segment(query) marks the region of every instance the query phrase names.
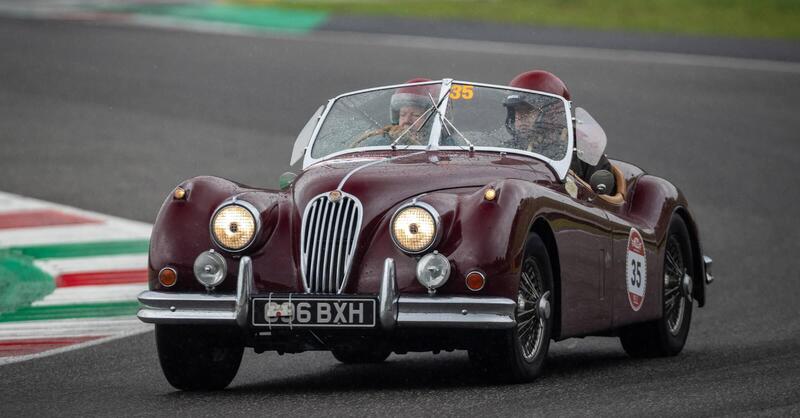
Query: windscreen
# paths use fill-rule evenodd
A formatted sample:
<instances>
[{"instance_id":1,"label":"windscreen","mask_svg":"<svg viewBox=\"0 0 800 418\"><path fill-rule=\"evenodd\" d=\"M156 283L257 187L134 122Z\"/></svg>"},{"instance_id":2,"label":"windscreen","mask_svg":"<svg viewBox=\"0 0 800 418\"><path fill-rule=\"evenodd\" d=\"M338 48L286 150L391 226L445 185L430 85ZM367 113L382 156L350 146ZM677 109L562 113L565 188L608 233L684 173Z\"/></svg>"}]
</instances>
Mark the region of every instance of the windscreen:
<instances>
[{"instance_id":1,"label":"windscreen","mask_svg":"<svg viewBox=\"0 0 800 418\"><path fill-rule=\"evenodd\" d=\"M452 84L440 142L440 146L457 146L468 147L471 143L475 148L485 147L504 148L535 153L556 161L564 159L568 150L569 128L565 102L560 98L546 95L491 87L484 87L465 84Z\"/></svg>"},{"instance_id":2,"label":"windscreen","mask_svg":"<svg viewBox=\"0 0 800 418\"><path fill-rule=\"evenodd\" d=\"M518 151L537 154L554 162L564 162L568 165L571 125L569 121L568 103L561 97L498 87L446 81L423 84L413 84L376 89L341 96L333 102L314 141L311 153L312 159L319 159L334 153L371 147L384 148L390 147L401 148L430 146Z\"/></svg>"},{"instance_id":3,"label":"windscreen","mask_svg":"<svg viewBox=\"0 0 800 418\"><path fill-rule=\"evenodd\" d=\"M313 145L311 156L317 158L344 150L371 147L385 147L394 146L403 148L428 145L432 126L441 88L441 83L429 83L374 90L339 97L332 105L322 125Z\"/></svg>"}]
</instances>

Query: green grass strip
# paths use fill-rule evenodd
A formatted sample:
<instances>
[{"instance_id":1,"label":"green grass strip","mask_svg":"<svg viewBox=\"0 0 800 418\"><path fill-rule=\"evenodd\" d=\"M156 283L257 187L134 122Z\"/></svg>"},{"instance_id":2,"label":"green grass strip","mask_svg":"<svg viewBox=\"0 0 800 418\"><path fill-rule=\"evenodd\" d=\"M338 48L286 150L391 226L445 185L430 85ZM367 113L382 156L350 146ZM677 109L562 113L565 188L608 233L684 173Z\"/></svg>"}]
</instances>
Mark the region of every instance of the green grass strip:
<instances>
[{"instance_id":1,"label":"green grass strip","mask_svg":"<svg viewBox=\"0 0 800 418\"><path fill-rule=\"evenodd\" d=\"M58 244L23 247L13 247L8 250L11 254L39 259L84 257L97 256L105 256L125 254L130 254L147 253L149 246L149 240L132 240L63 244Z\"/></svg>"},{"instance_id":2,"label":"green grass strip","mask_svg":"<svg viewBox=\"0 0 800 418\"><path fill-rule=\"evenodd\" d=\"M185 4L181 5L137 5L117 7L112 7L106 10L144 15L159 16L183 19L229 23L264 29L303 33L310 31L323 23L327 20L328 13L323 11L291 10L280 8L269 8L227 4Z\"/></svg>"},{"instance_id":3,"label":"green grass strip","mask_svg":"<svg viewBox=\"0 0 800 418\"><path fill-rule=\"evenodd\" d=\"M0 314L13 311L24 306L28 306L34 301L40 299L54 290L55 286L52 277L34 266L32 258L19 254L13 254L6 250L0 250Z\"/></svg>"},{"instance_id":4,"label":"green grass strip","mask_svg":"<svg viewBox=\"0 0 800 418\"><path fill-rule=\"evenodd\" d=\"M4 322L38 320L46 320L99 317L120 316L135 315L139 307L138 301L125 302L89 304L43 306L32 306L21 308L12 313L0 314L0 323Z\"/></svg>"},{"instance_id":5,"label":"green grass strip","mask_svg":"<svg viewBox=\"0 0 800 418\"><path fill-rule=\"evenodd\" d=\"M800 1L792 0L572 0L378 0L371 1L357 0L228 0L229 3L329 12L339 14L386 15L430 19L488 21L504 23L614 30L731 36L735 37L800 39ZM536 39L533 32L531 40Z\"/></svg>"}]
</instances>

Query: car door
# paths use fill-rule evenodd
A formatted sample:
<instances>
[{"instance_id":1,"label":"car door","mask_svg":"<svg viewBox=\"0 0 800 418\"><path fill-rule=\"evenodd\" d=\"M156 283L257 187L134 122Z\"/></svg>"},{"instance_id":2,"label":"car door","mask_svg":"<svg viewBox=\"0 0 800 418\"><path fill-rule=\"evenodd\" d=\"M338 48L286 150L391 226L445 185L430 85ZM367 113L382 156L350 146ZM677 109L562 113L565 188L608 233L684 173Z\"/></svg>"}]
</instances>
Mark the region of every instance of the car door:
<instances>
[{"instance_id":1,"label":"car door","mask_svg":"<svg viewBox=\"0 0 800 418\"><path fill-rule=\"evenodd\" d=\"M611 231L605 211L595 204L596 196L589 186L578 179L571 171L560 186L560 191L567 200L568 208L553 222L561 266L561 309L562 315L561 336L565 337L589 334L609 329L611 322L610 300L607 290L606 278L611 262Z\"/></svg>"},{"instance_id":2,"label":"car door","mask_svg":"<svg viewBox=\"0 0 800 418\"><path fill-rule=\"evenodd\" d=\"M658 318L661 314L661 265L657 262L659 249L657 245L654 228L645 224L629 215L629 207L627 199L621 202L612 203L599 198L596 204L606 212L611 230L612 261L607 274L606 293L611 299L612 327L616 328L632 323Z\"/></svg>"}]
</instances>

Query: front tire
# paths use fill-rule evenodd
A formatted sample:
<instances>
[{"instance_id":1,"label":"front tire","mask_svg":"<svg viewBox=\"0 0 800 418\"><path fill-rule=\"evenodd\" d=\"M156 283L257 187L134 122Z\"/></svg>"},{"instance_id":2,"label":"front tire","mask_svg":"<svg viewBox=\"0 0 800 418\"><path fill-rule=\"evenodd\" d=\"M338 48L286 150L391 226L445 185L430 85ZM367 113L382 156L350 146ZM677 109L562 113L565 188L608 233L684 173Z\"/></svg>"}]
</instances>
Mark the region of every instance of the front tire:
<instances>
[{"instance_id":1,"label":"front tire","mask_svg":"<svg viewBox=\"0 0 800 418\"><path fill-rule=\"evenodd\" d=\"M155 325L156 341L160 363L165 377L172 386L181 390L220 390L228 386L237 373L243 353L244 345L241 334L237 328L213 326Z\"/></svg>"},{"instance_id":2,"label":"front tire","mask_svg":"<svg viewBox=\"0 0 800 418\"><path fill-rule=\"evenodd\" d=\"M543 296L547 294L551 313L555 310L553 292L553 274L549 256L545 245L539 236L532 233L527 239L517 295L517 308L515 313L516 327L497 336L494 342L469 351L470 360L481 370L492 372L515 382L525 382L535 379L543 369L550 343L554 315L551 314L546 318L540 314L539 304Z\"/></svg>"},{"instance_id":3,"label":"front tire","mask_svg":"<svg viewBox=\"0 0 800 418\"><path fill-rule=\"evenodd\" d=\"M633 325L623 329L620 334L620 340L624 349L630 356L644 358L674 356L681 352L685 344L689 332L693 306L691 300L687 300L687 290L682 285L682 281L693 265L690 237L686 225L680 216L674 215L670 223L666 243L664 262L662 303L663 313L661 318L645 323Z\"/></svg>"}]
</instances>

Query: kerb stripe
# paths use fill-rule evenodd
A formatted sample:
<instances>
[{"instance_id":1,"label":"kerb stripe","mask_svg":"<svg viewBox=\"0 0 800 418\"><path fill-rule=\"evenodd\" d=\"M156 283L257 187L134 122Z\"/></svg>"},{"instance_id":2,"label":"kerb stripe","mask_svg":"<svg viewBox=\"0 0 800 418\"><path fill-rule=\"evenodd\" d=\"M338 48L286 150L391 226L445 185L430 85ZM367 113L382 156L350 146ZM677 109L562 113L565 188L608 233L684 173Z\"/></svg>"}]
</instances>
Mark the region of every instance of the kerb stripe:
<instances>
[{"instance_id":1,"label":"kerb stripe","mask_svg":"<svg viewBox=\"0 0 800 418\"><path fill-rule=\"evenodd\" d=\"M15 212L3 213L0 214L0 229L24 228L50 226L101 223L102 221L98 219L94 219L73 214L69 214L56 210L43 209L45 210L36 210Z\"/></svg>"},{"instance_id":2,"label":"kerb stripe","mask_svg":"<svg viewBox=\"0 0 800 418\"><path fill-rule=\"evenodd\" d=\"M108 271L94 272L73 273L63 274L57 277L55 282L57 287L85 286L94 285L134 284L147 282L147 269L138 269L136 270Z\"/></svg>"}]
</instances>

